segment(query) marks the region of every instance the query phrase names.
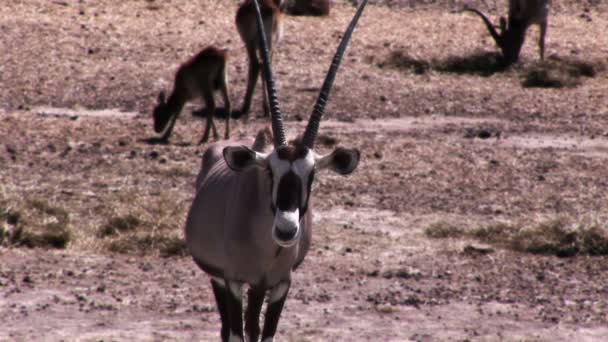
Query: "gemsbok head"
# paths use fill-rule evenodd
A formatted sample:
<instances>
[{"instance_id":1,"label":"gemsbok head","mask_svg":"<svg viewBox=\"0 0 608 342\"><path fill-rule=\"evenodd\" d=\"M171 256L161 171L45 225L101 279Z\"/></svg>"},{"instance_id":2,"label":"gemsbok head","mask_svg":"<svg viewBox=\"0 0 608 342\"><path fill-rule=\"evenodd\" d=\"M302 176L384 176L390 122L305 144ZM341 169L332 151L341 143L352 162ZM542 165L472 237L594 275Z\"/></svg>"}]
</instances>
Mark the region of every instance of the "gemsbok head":
<instances>
[{"instance_id":1,"label":"gemsbok head","mask_svg":"<svg viewBox=\"0 0 608 342\"><path fill-rule=\"evenodd\" d=\"M311 244L313 203L311 189L315 176L321 170L328 169L343 175L352 173L359 163L360 153L355 149L338 148L326 155L317 154L314 149L318 128L339 66L351 36L367 2L362 1L341 40L326 77L302 138L291 143L287 141L272 74L270 60L257 0L254 1L263 62L263 66L270 103L272 132L268 129L260 131L254 141L239 141L219 143L210 146L203 155L202 167L196 182L197 191L188 214L185 230L186 244L197 265L211 276L211 283L222 324L221 335L223 341L243 341L246 335L248 341L257 341L260 335L259 318L264 300L268 292L268 302L262 334L262 341L272 341L277 329L278 322L291 282L291 273L303 260ZM245 335L243 331L242 292L245 285L249 286L247 308L245 314Z\"/></svg>"},{"instance_id":2,"label":"gemsbok head","mask_svg":"<svg viewBox=\"0 0 608 342\"><path fill-rule=\"evenodd\" d=\"M518 61L521 49L524 43L527 30L531 25L536 24L540 26L539 51L541 60L544 60L545 41L545 37L547 29L550 0L509 0L508 20L502 16L500 17L499 34L489 19L480 11L474 8L466 7L461 11L470 11L480 16L497 45L501 50L504 64L508 66Z\"/></svg>"},{"instance_id":3,"label":"gemsbok head","mask_svg":"<svg viewBox=\"0 0 608 342\"><path fill-rule=\"evenodd\" d=\"M214 99L214 92L219 90L222 94L224 102L223 114L226 120L225 139L229 139L230 131L229 125L231 108L228 92L226 70L226 64L228 57L227 50L222 50L215 47L209 46L181 65L176 73L173 90L167 101L163 90L158 97L158 102L153 112L155 133L165 132L159 140L163 143L167 143L177 119L186 103L199 98L204 100L206 107L199 111L192 112L196 116L206 117L207 121L204 133L198 144L208 141L210 130L213 131L214 138L218 140L218 133L212 118L218 114Z\"/></svg>"},{"instance_id":4,"label":"gemsbok head","mask_svg":"<svg viewBox=\"0 0 608 342\"><path fill-rule=\"evenodd\" d=\"M258 53L261 39L259 31L257 30L256 13L253 0L245 0L238 8L235 19L238 32L246 47L248 59L248 78L246 91L242 106L236 116L248 116L250 109L253 95L260 71L261 63L258 57ZM259 0L265 36L271 38L267 40L271 60L273 51L280 39L282 34L282 17L279 7L281 4L281 0ZM269 114L268 100L265 85L265 75L262 73L262 88L264 89L263 106L265 115Z\"/></svg>"}]
</instances>

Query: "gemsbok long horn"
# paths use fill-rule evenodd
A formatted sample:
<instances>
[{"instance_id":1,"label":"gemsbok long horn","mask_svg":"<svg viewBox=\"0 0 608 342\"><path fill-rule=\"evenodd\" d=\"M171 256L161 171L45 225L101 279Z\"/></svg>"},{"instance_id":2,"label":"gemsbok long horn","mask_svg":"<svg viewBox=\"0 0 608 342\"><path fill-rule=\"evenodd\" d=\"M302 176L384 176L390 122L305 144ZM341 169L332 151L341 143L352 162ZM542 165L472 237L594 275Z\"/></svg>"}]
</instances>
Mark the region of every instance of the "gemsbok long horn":
<instances>
[{"instance_id":1,"label":"gemsbok long horn","mask_svg":"<svg viewBox=\"0 0 608 342\"><path fill-rule=\"evenodd\" d=\"M333 85L340 64L349 42L350 38L367 3L367 0L363 0L360 5L355 15L351 21L345 33L335 54L314 107L303 137L303 144L312 149L316 138L321 119Z\"/></svg>"},{"instance_id":2,"label":"gemsbok long horn","mask_svg":"<svg viewBox=\"0 0 608 342\"><path fill-rule=\"evenodd\" d=\"M282 115L280 109L271 67L271 61L269 55L267 40L263 27L264 27L260 8L257 0L254 0L254 3L256 11L256 18L258 23L257 27L260 44L260 49L262 56L262 70L266 83L269 104L270 106L272 127L274 138L274 143L276 147L286 145L286 141Z\"/></svg>"}]
</instances>

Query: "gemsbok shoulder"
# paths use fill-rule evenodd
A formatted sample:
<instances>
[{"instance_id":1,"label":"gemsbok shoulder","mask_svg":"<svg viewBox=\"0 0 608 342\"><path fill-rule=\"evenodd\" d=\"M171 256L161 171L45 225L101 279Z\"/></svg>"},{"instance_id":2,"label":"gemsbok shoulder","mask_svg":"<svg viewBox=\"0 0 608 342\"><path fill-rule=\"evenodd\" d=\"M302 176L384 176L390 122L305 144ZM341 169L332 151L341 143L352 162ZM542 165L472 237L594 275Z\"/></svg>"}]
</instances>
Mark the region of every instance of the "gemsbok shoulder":
<instances>
[{"instance_id":1,"label":"gemsbok shoulder","mask_svg":"<svg viewBox=\"0 0 608 342\"><path fill-rule=\"evenodd\" d=\"M261 332L262 341L268 342L273 340L291 282L291 272L300 265L307 253L311 242L313 201L311 191L314 178L321 170L328 169L346 176L358 167L360 155L357 149L337 148L327 155L320 155L313 151L317 133L337 71L351 36L367 2L362 1L344 34L333 59L302 138L288 143L274 83L262 20L256 0L254 0L259 33L262 38L259 42L271 111L271 129L261 130L254 141L239 141L216 143L206 150L202 159L202 167L196 182L197 191L187 217L185 232L186 244L196 264L211 277L211 283L222 324L221 335L223 341L252 341L258 341L260 335L259 318L264 300L268 293L268 301L263 328ZM243 331L242 293L244 285L248 285L248 300L245 316L245 335Z\"/></svg>"},{"instance_id":2,"label":"gemsbok shoulder","mask_svg":"<svg viewBox=\"0 0 608 342\"><path fill-rule=\"evenodd\" d=\"M245 0L238 8L235 19L238 32L246 47L248 59L248 78L246 92L241 109L237 115L241 115L248 116L251 106L252 99L255 87L259 76L261 65L258 55L258 51L260 36L256 27L256 14L253 0ZM279 7L281 4L281 0L259 0L263 23L264 30L266 37L272 37L267 40L271 60L273 50L276 46L281 38L282 32L282 17ZM263 107L265 115L269 114L267 94L264 85L266 81L262 73L263 103Z\"/></svg>"},{"instance_id":3,"label":"gemsbok shoulder","mask_svg":"<svg viewBox=\"0 0 608 342\"><path fill-rule=\"evenodd\" d=\"M544 60L545 42L545 38L547 30L550 0L509 0L508 20L503 16L500 17L499 34L489 19L480 11L474 8L466 7L461 11L469 11L474 13L481 17L494 40L501 50L505 65L510 65L518 61L521 49L524 43L526 34L529 27L534 24L539 25L540 29L539 42L539 52L541 60Z\"/></svg>"},{"instance_id":4,"label":"gemsbok shoulder","mask_svg":"<svg viewBox=\"0 0 608 342\"><path fill-rule=\"evenodd\" d=\"M214 138L218 140L218 133L212 118L218 114L214 98L214 92L220 90L223 97L224 107L222 111L226 121L225 139L229 139L230 129L231 106L228 93L226 67L228 56L227 51L211 46L202 50L189 60L181 65L176 73L173 90L169 98L165 101L165 92L161 91L158 97L158 103L153 112L155 133L165 132L159 140L166 143L171 135L176 121L186 103L200 98L204 100L206 107L198 111L193 112L193 115L206 117L207 121L204 133L198 144L208 142L210 130L213 131Z\"/></svg>"}]
</instances>

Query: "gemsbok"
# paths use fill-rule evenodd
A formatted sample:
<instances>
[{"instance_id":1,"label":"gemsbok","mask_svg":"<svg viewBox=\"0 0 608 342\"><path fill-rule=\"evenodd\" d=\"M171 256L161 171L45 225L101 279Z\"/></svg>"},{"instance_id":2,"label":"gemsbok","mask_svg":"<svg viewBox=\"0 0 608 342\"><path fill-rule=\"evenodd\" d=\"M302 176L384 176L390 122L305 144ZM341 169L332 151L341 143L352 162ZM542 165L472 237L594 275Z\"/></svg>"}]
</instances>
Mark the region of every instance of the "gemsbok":
<instances>
[{"instance_id":1,"label":"gemsbok","mask_svg":"<svg viewBox=\"0 0 608 342\"><path fill-rule=\"evenodd\" d=\"M259 317L265 297L268 292L268 301L262 333L262 341L268 342L273 340L291 282L291 273L303 260L311 244L313 202L311 198L311 187L316 173L323 169L328 169L343 175L351 174L359 164L360 154L356 149L337 148L327 155L318 155L313 149L321 119L339 66L351 36L367 2L363 0L345 32L333 59L306 128L301 139L287 143L276 91L259 8L254 0L259 33L262 38L259 42L263 61L262 67L267 81L266 86L269 95L272 130L260 131L253 143L240 141L217 143L209 147L203 155L202 167L196 182L197 191L187 217L185 232L186 244L196 264L211 277L211 284L222 323L221 336L223 341L243 341L242 293L244 284L249 286L247 308L245 314L245 335L248 341L257 341L260 336Z\"/></svg>"},{"instance_id":2,"label":"gemsbok","mask_svg":"<svg viewBox=\"0 0 608 342\"><path fill-rule=\"evenodd\" d=\"M330 13L330 9L332 4L332 0L286 0L283 6L285 13L298 16L300 15L305 16L328 16Z\"/></svg>"},{"instance_id":3,"label":"gemsbok","mask_svg":"<svg viewBox=\"0 0 608 342\"><path fill-rule=\"evenodd\" d=\"M518 61L521 49L524 43L527 30L531 25L536 24L540 26L539 45L540 60L544 60L545 42L545 37L547 29L550 0L509 0L508 20L501 16L500 19L500 33L498 33L489 19L480 11L474 8L466 7L461 11L469 11L474 13L481 17L494 40L501 50L504 64L508 66Z\"/></svg>"},{"instance_id":4,"label":"gemsbok","mask_svg":"<svg viewBox=\"0 0 608 342\"><path fill-rule=\"evenodd\" d=\"M240 36L246 47L248 59L248 78L246 92L241 109L237 116L248 116L250 109L253 95L260 71L261 64L257 54L260 38L257 28L256 18L256 14L253 0L245 0L240 6L237 11L235 21ZM273 49L281 39L282 31L282 19L279 7L281 4L281 0L260 0L260 5L264 30L266 37L272 37L267 40L271 60ZM263 103L263 108L265 115L269 115L267 94L264 85L266 81L262 73Z\"/></svg>"},{"instance_id":5,"label":"gemsbok","mask_svg":"<svg viewBox=\"0 0 608 342\"><path fill-rule=\"evenodd\" d=\"M199 98L204 100L206 108L193 112L193 116L202 116L207 118L205 130L199 144L207 142L209 137L210 130L213 131L214 139L218 140L218 133L212 118L218 114L214 98L214 92L218 90L222 93L224 103L223 114L226 120L225 139L229 139L230 131L231 108L227 86L226 64L228 57L227 51L211 46L202 50L192 58L180 66L175 77L173 91L166 102L164 90L159 93L158 102L153 113L155 133L160 133L165 130L164 134L159 140L164 143L168 141L176 121L186 103Z\"/></svg>"}]
</instances>

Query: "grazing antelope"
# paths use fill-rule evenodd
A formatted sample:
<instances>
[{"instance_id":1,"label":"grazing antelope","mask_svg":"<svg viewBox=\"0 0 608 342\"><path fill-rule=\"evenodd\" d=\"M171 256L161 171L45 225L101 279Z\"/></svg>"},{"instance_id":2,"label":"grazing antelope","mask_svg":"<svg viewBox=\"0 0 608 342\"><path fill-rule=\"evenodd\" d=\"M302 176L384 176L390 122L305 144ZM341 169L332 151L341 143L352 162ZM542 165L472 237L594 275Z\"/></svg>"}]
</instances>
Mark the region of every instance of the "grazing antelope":
<instances>
[{"instance_id":1,"label":"grazing antelope","mask_svg":"<svg viewBox=\"0 0 608 342\"><path fill-rule=\"evenodd\" d=\"M284 5L285 12L292 15L298 15L323 16L327 16L330 14L330 10L332 2L332 0L287 0Z\"/></svg>"},{"instance_id":2,"label":"grazing antelope","mask_svg":"<svg viewBox=\"0 0 608 342\"><path fill-rule=\"evenodd\" d=\"M211 276L211 282L222 324L221 335L223 341L243 341L242 291L245 284L249 285L247 309L245 315L245 334L249 341L257 341L260 334L259 316L267 291L269 295L261 341L273 340L291 282L291 273L303 260L311 244L313 202L311 198L311 186L317 172L325 168L346 176L355 171L361 154L355 149L338 148L327 155L319 155L313 149L318 129L332 85L349 40L367 2L363 0L342 38L324 82L305 131L301 140L287 144L274 83L262 20L256 0L253 0L257 10L258 30L262 38L259 43L262 51L263 68L270 103L272 130L260 131L253 143L240 141L214 144L204 152L201 171L197 179L197 192L188 214L185 230L186 244L194 260L200 268Z\"/></svg>"},{"instance_id":3,"label":"grazing antelope","mask_svg":"<svg viewBox=\"0 0 608 342\"><path fill-rule=\"evenodd\" d=\"M541 61L544 59L545 41L545 37L547 29L549 11L548 6L551 0L509 0L509 5L508 20L501 16L500 19L500 33L496 32L494 26L486 16L480 11L474 8L464 8L463 11L469 11L475 13L481 17L494 40L501 50L506 65L510 65L517 62L522 47L524 43L527 30L531 25L536 24L540 27L539 49Z\"/></svg>"},{"instance_id":4,"label":"grazing antelope","mask_svg":"<svg viewBox=\"0 0 608 342\"><path fill-rule=\"evenodd\" d=\"M214 98L214 92L220 89L224 102L224 113L226 120L225 138L229 139L230 131L229 125L231 108L227 87L226 64L228 56L227 51L211 46L204 49L188 61L181 65L176 73L173 90L167 101L165 101L165 92L161 91L158 97L158 103L153 111L155 133L160 133L165 130L159 141L166 143L171 135L174 125L186 102L202 97L207 107L192 114L196 116L206 116L207 121L204 133L199 143L207 142L211 128L216 141L219 137L212 117L217 114Z\"/></svg>"},{"instance_id":5,"label":"grazing antelope","mask_svg":"<svg viewBox=\"0 0 608 342\"><path fill-rule=\"evenodd\" d=\"M247 87L242 107L237 116L243 115L247 116L250 110L254 90L257 82L261 64L257 54L260 38L256 25L256 14L253 0L245 0L238 9L235 18L237 29L242 40L245 44L248 57L248 76ZM281 4L281 0L260 0L260 5L263 21L264 30L266 37L272 37L267 41L272 60L272 53L273 47L277 44L281 37L282 33L282 22L281 13L279 8ZM267 97L264 85L266 81L262 74L262 81L264 94L263 101L264 114L269 115Z\"/></svg>"}]
</instances>

